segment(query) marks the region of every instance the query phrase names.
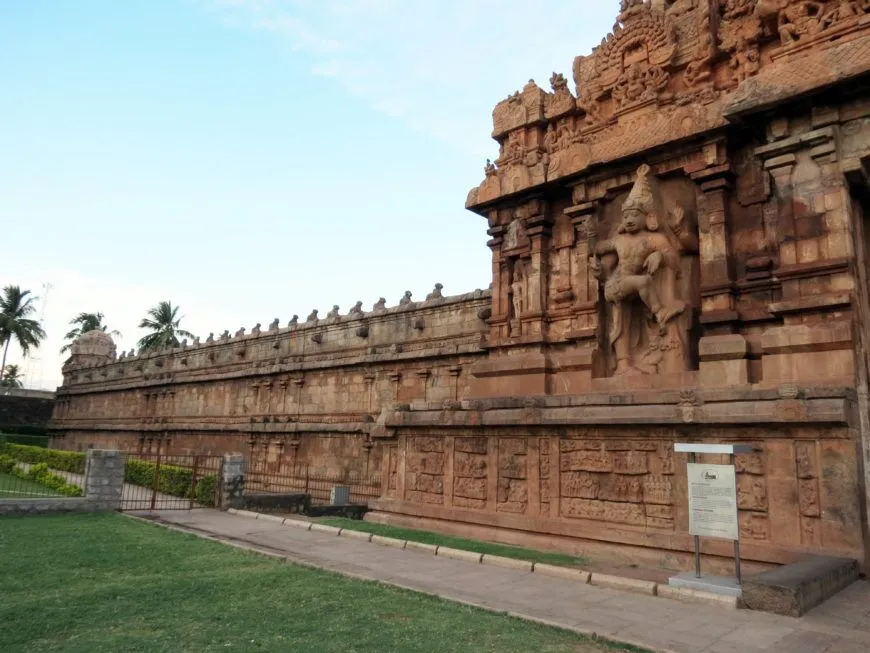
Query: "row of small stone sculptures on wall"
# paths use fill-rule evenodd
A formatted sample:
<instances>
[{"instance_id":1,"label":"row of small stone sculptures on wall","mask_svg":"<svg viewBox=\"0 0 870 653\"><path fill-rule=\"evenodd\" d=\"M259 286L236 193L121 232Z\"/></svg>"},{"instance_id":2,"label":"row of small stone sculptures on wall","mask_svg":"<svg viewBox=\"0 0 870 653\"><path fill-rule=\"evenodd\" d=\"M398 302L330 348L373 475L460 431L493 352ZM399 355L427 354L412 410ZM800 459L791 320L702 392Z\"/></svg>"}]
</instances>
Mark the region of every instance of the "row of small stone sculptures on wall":
<instances>
[{"instance_id":1,"label":"row of small stone sculptures on wall","mask_svg":"<svg viewBox=\"0 0 870 653\"><path fill-rule=\"evenodd\" d=\"M334 305L323 320L318 316L318 309L313 310L301 325L313 325L321 321L328 323L340 320L343 316L349 319L358 319L368 314L376 315L384 313L388 311L385 298L381 297L373 306L372 310L367 314L363 309L363 302L359 301L352 307L347 315L341 316L339 305ZM229 330L225 330L218 338L211 332L204 342L207 344L241 338L248 336L259 336L262 332L261 324L257 323L248 335L243 326L231 336ZM432 291L427 295L424 303L436 301L444 298L442 291L444 286L440 283L436 283ZM406 291L399 301L398 308L412 307L421 304L412 300L412 291ZM299 315L293 315L286 327L292 329L300 326ZM280 330L280 318L276 318L270 323L268 331L272 332ZM125 352L121 353L119 360L136 357L136 349L131 349L129 353ZM194 347L201 345L200 339L196 337L193 342ZM188 340L183 340L180 347L184 349L188 347Z\"/></svg>"}]
</instances>

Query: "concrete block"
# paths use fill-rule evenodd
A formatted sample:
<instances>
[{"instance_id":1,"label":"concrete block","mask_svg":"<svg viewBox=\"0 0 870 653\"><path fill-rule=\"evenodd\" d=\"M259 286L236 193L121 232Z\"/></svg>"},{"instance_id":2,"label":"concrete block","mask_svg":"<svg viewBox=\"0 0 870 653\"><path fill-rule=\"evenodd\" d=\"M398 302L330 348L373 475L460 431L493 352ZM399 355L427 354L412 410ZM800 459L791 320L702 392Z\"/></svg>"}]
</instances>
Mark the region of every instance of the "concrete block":
<instances>
[{"instance_id":1,"label":"concrete block","mask_svg":"<svg viewBox=\"0 0 870 653\"><path fill-rule=\"evenodd\" d=\"M437 554L439 557L443 557L477 563L480 563L483 556L483 554L469 551L455 549L447 547L439 547Z\"/></svg>"},{"instance_id":2,"label":"concrete block","mask_svg":"<svg viewBox=\"0 0 870 653\"><path fill-rule=\"evenodd\" d=\"M407 541L405 549L409 550L413 550L434 555L438 555L437 554L439 548L438 545L434 545L410 541Z\"/></svg>"},{"instance_id":3,"label":"concrete block","mask_svg":"<svg viewBox=\"0 0 870 653\"><path fill-rule=\"evenodd\" d=\"M744 580L743 587L743 599L748 608L787 616L798 617L827 600L857 580L859 571L857 561L852 559L826 556L813 556L792 564L783 566Z\"/></svg>"},{"instance_id":4,"label":"concrete block","mask_svg":"<svg viewBox=\"0 0 870 653\"><path fill-rule=\"evenodd\" d=\"M740 599L736 596L730 596L701 591L682 587L674 587L663 584L658 584L656 592L659 597L675 600L688 603L695 603L704 604L731 609L737 609L740 605Z\"/></svg>"},{"instance_id":5,"label":"concrete block","mask_svg":"<svg viewBox=\"0 0 870 653\"><path fill-rule=\"evenodd\" d=\"M623 577L605 574L591 573L590 584L602 587L650 595L656 595L657 583L650 581L646 581Z\"/></svg>"},{"instance_id":6,"label":"concrete block","mask_svg":"<svg viewBox=\"0 0 870 653\"><path fill-rule=\"evenodd\" d=\"M285 518L277 515L273 515L261 513L258 513L257 519L260 520L271 521L284 524Z\"/></svg>"},{"instance_id":7,"label":"concrete block","mask_svg":"<svg viewBox=\"0 0 870 653\"><path fill-rule=\"evenodd\" d=\"M337 536L339 535L342 529L335 527L323 524L317 523L312 522L309 530L315 532L319 532L332 535Z\"/></svg>"},{"instance_id":8,"label":"concrete block","mask_svg":"<svg viewBox=\"0 0 870 653\"><path fill-rule=\"evenodd\" d=\"M285 526L289 526L295 528L299 528L305 530L310 530L313 522L291 518L286 518L283 522Z\"/></svg>"},{"instance_id":9,"label":"concrete block","mask_svg":"<svg viewBox=\"0 0 870 653\"><path fill-rule=\"evenodd\" d=\"M518 570L531 573L533 569L533 562L485 554L484 553L481 562L483 564Z\"/></svg>"},{"instance_id":10,"label":"concrete block","mask_svg":"<svg viewBox=\"0 0 870 653\"><path fill-rule=\"evenodd\" d=\"M407 543L405 540L402 540L385 536L373 535L370 541L373 543L383 546L387 546L402 549L404 549Z\"/></svg>"},{"instance_id":11,"label":"concrete block","mask_svg":"<svg viewBox=\"0 0 870 653\"><path fill-rule=\"evenodd\" d=\"M583 584L588 584L591 575L590 572L579 569L558 566L541 563L535 563L533 566L533 573L559 578L576 581Z\"/></svg>"},{"instance_id":12,"label":"concrete block","mask_svg":"<svg viewBox=\"0 0 870 653\"><path fill-rule=\"evenodd\" d=\"M373 534L366 532L347 529L342 529L339 535L344 538L352 539L361 541L370 542Z\"/></svg>"}]
</instances>

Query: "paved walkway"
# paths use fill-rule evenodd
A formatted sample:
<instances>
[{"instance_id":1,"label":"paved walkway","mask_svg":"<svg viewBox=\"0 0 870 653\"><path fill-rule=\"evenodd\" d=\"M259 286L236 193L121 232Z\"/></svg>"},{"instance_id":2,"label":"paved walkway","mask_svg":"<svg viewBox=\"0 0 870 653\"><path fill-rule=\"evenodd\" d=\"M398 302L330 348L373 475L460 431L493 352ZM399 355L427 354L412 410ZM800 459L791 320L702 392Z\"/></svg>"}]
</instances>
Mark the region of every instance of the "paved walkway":
<instances>
[{"instance_id":1,"label":"paved walkway","mask_svg":"<svg viewBox=\"0 0 870 653\"><path fill-rule=\"evenodd\" d=\"M284 526L279 523L207 509L188 511L150 513L160 521L283 556L289 559L360 578L375 580L583 632L591 633L669 653L867 653L870 649L870 582L860 581L799 620L746 610L733 610L679 602L580 584L574 581L440 557L412 550L403 551L347 538Z\"/></svg>"}]
</instances>

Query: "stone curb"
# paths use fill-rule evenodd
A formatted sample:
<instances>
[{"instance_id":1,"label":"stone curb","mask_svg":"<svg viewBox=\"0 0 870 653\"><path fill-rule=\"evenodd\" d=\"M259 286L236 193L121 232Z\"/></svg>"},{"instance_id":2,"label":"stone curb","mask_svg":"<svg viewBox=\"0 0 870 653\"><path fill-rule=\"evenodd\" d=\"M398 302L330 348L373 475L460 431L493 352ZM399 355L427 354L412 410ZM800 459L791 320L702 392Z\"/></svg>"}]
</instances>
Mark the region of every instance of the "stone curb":
<instances>
[{"instance_id":1,"label":"stone curb","mask_svg":"<svg viewBox=\"0 0 870 653\"><path fill-rule=\"evenodd\" d=\"M701 603L724 608L735 609L740 609L740 601L739 597L716 594L693 589L692 588L674 587L668 585L660 584L657 587L657 596L669 599L690 603Z\"/></svg>"},{"instance_id":2,"label":"stone curb","mask_svg":"<svg viewBox=\"0 0 870 653\"><path fill-rule=\"evenodd\" d=\"M533 573L570 580L575 580L583 584L588 584L591 576L590 572L578 569L563 567L541 563L535 563L533 569Z\"/></svg>"},{"instance_id":3,"label":"stone curb","mask_svg":"<svg viewBox=\"0 0 870 653\"><path fill-rule=\"evenodd\" d=\"M434 555L438 555L439 545L435 545L410 541L409 539L406 543L405 548L409 550L414 550Z\"/></svg>"},{"instance_id":4,"label":"stone curb","mask_svg":"<svg viewBox=\"0 0 870 653\"><path fill-rule=\"evenodd\" d=\"M366 582L370 582L389 587L393 587L407 591L439 598L456 604L469 606L489 613L508 616L527 622L546 626L566 632L571 632L597 639L597 633L592 630L563 624L513 611L504 611L481 603L453 597L433 591L424 590L392 581L380 580L345 570L324 568L303 560L298 560L290 556L262 549L253 545L228 540L202 532L156 521L145 519L122 512L128 518L181 533L191 534L203 539L226 545L236 549L275 559L282 562L311 569L315 569ZM618 639L605 636L605 640L659 653L678 653L672 649L656 648L637 640L622 637Z\"/></svg>"},{"instance_id":5,"label":"stone curb","mask_svg":"<svg viewBox=\"0 0 870 653\"><path fill-rule=\"evenodd\" d=\"M583 570L478 553L446 547L403 540L350 529L344 529L288 517L282 520L276 516L243 510L229 509L227 513L250 518L280 522L285 526L323 533L400 549L405 549L473 563L483 564L576 581L582 584L591 584L595 586L685 602L705 604L730 609L738 609L742 607L739 599L686 588L676 588L665 584L606 574L594 573ZM520 617L527 620L537 621L526 617ZM183 532L191 532L184 529L177 529Z\"/></svg>"},{"instance_id":6,"label":"stone curb","mask_svg":"<svg viewBox=\"0 0 870 653\"><path fill-rule=\"evenodd\" d=\"M443 557L477 563L480 563L483 556L483 554L464 550L455 549L447 547L439 547L437 554L439 557Z\"/></svg>"},{"instance_id":7,"label":"stone curb","mask_svg":"<svg viewBox=\"0 0 870 653\"><path fill-rule=\"evenodd\" d=\"M340 537L352 539L361 541L370 542L373 534L362 531L357 531L349 529L342 529L339 535Z\"/></svg>"},{"instance_id":8,"label":"stone curb","mask_svg":"<svg viewBox=\"0 0 870 653\"><path fill-rule=\"evenodd\" d=\"M373 535L370 540L371 543L377 544L383 546L387 546L402 549L406 547L407 541L384 536Z\"/></svg>"},{"instance_id":9,"label":"stone curb","mask_svg":"<svg viewBox=\"0 0 870 653\"><path fill-rule=\"evenodd\" d=\"M596 586L607 588L646 594L652 596L656 596L657 583L650 581L645 581L612 575L592 573L589 583Z\"/></svg>"},{"instance_id":10,"label":"stone curb","mask_svg":"<svg viewBox=\"0 0 870 653\"><path fill-rule=\"evenodd\" d=\"M528 561L487 554L483 554L481 561L482 564L523 571L531 573L533 571L534 563Z\"/></svg>"}]
</instances>

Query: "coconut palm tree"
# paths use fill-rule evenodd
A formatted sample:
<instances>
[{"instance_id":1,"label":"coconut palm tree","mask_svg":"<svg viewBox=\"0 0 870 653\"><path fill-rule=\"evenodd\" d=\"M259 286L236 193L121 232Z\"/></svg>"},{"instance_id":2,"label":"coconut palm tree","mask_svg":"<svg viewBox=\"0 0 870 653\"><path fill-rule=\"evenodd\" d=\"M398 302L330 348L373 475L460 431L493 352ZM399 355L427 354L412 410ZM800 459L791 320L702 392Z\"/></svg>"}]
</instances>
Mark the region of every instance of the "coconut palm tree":
<instances>
[{"instance_id":1,"label":"coconut palm tree","mask_svg":"<svg viewBox=\"0 0 870 653\"><path fill-rule=\"evenodd\" d=\"M107 326L103 324L104 314L100 312L94 313L81 312L74 319L70 321L70 325L75 326L63 337L69 342L62 347L60 352L65 353L70 349L73 342L81 335L89 331L99 330L105 332L107 331ZM109 333L114 336L121 336L120 332L114 330Z\"/></svg>"},{"instance_id":2,"label":"coconut palm tree","mask_svg":"<svg viewBox=\"0 0 870 653\"><path fill-rule=\"evenodd\" d=\"M15 364L10 364L6 366L2 379L0 379L0 387L15 388L19 388L23 387L22 377L19 366Z\"/></svg>"},{"instance_id":3,"label":"coconut palm tree","mask_svg":"<svg viewBox=\"0 0 870 653\"><path fill-rule=\"evenodd\" d=\"M39 321L28 317L37 311L34 305L35 298L29 290L22 291L20 286L5 286L0 297L0 344L3 348L2 361L0 361L0 378L3 378L8 350L10 343L15 340L25 356L29 353L32 348L36 348L45 337L45 333Z\"/></svg>"},{"instance_id":4,"label":"coconut palm tree","mask_svg":"<svg viewBox=\"0 0 870 653\"><path fill-rule=\"evenodd\" d=\"M147 312L147 316L139 323L139 328L148 329L152 332L140 339L138 343L140 350L152 350L170 347L176 347L180 345L179 337L194 339L193 334L179 327L181 317L177 315L180 309L177 305L173 307L170 301L161 301Z\"/></svg>"}]
</instances>

